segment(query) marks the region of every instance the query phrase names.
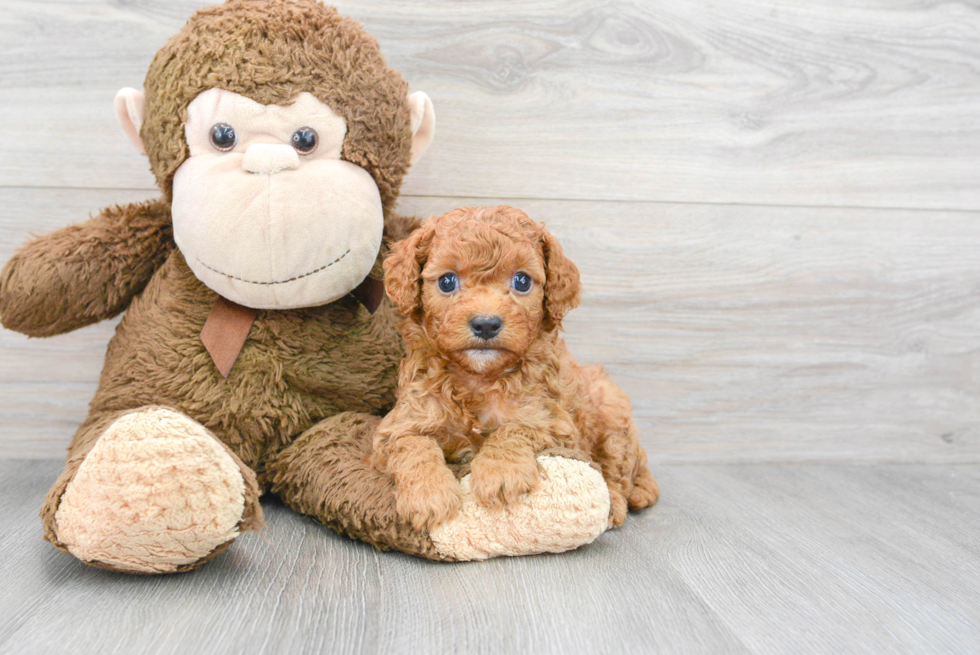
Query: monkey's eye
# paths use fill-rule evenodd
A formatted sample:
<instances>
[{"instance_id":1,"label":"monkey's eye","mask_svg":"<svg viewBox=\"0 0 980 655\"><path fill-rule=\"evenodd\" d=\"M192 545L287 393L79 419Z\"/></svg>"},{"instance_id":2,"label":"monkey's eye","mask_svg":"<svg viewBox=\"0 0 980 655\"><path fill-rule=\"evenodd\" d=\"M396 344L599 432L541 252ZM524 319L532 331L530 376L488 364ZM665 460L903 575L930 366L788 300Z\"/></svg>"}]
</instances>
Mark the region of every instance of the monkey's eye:
<instances>
[{"instance_id":1,"label":"monkey's eye","mask_svg":"<svg viewBox=\"0 0 980 655\"><path fill-rule=\"evenodd\" d=\"M532 286L532 281L529 275L524 272L516 272L512 279L512 288L519 293L525 293L529 292Z\"/></svg>"},{"instance_id":2,"label":"monkey's eye","mask_svg":"<svg viewBox=\"0 0 980 655\"><path fill-rule=\"evenodd\" d=\"M235 146L237 142L237 135L233 127L226 123L218 123L212 126L209 136L211 145L218 151L225 152L232 150Z\"/></svg>"},{"instance_id":3,"label":"monkey's eye","mask_svg":"<svg viewBox=\"0 0 980 655\"><path fill-rule=\"evenodd\" d=\"M454 273L446 273L439 277L437 284L440 291L447 294L451 293L458 288L458 276Z\"/></svg>"},{"instance_id":4,"label":"monkey's eye","mask_svg":"<svg viewBox=\"0 0 980 655\"><path fill-rule=\"evenodd\" d=\"M310 154L315 150L318 144L318 135L314 129L307 127L302 127L295 131L291 138L291 142L294 148L301 154Z\"/></svg>"}]
</instances>

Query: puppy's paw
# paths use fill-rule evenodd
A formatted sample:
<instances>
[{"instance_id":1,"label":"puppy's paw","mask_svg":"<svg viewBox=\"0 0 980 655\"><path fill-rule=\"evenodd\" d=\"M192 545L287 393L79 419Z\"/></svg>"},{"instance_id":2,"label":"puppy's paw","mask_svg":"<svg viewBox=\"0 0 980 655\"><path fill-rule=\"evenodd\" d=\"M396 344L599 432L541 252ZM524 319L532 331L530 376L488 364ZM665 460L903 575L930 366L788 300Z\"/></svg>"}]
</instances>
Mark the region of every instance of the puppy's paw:
<instances>
[{"instance_id":1,"label":"puppy's paw","mask_svg":"<svg viewBox=\"0 0 980 655\"><path fill-rule=\"evenodd\" d=\"M409 481L401 480L397 485L396 510L400 518L411 524L416 531L429 530L455 517L462 507L462 495L459 485L451 471L445 467L430 470L425 474L418 473Z\"/></svg>"},{"instance_id":2,"label":"puppy's paw","mask_svg":"<svg viewBox=\"0 0 980 655\"><path fill-rule=\"evenodd\" d=\"M620 491L610 488L610 500L609 527L620 527L625 521L628 510L628 504L627 499Z\"/></svg>"},{"instance_id":3,"label":"puppy's paw","mask_svg":"<svg viewBox=\"0 0 980 655\"><path fill-rule=\"evenodd\" d=\"M533 456L523 457L510 452L506 455L492 455L487 452L481 452L472 460L471 468L473 493L478 503L486 507L500 507L514 502L522 496L537 489L540 482L537 462Z\"/></svg>"},{"instance_id":4,"label":"puppy's paw","mask_svg":"<svg viewBox=\"0 0 980 655\"><path fill-rule=\"evenodd\" d=\"M643 470L634 481L634 485L629 495L628 499L629 509L634 510L642 509L654 505L659 497L659 486L648 470Z\"/></svg>"}]
</instances>

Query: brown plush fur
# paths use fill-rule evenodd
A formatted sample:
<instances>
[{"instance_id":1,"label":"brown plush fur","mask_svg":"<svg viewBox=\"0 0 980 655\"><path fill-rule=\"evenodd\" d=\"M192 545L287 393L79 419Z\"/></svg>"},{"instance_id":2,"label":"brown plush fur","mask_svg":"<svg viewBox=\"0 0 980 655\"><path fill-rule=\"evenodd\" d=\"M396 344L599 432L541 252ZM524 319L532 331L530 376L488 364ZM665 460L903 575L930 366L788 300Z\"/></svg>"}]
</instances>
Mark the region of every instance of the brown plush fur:
<instances>
[{"instance_id":1,"label":"brown plush fur","mask_svg":"<svg viewBox=\"0 0 980 655\"><path fill-rule=\"evenodd\" d=\"M377 545L436 557L427 536L392 518L383 500L391 485L383 476L361 475L370 438L363 430L392 406L402 348L395 309L386 301L373 316L350 296L321 307L288 311L260 311L228 380L222 379L200 340L201 329L217 296L193 275L172 240L170 204L173 173L189 154L182 127L188 103L200 92L215 85L259 101L287 103L306 90L338 110L349 124L342 157L369 170L379 186L385 208L385 241L372 274L377 276L389 243L406 235L418 222L391 213L403 175L409 164L411 133L405 81L383 63L376 41L354 22L311 0L234 0L198 12L156 57L145 81L147 100L141 135L164 196L162 200L107 209L89 221L36 239L21 248L0 272L0 318L5 326L32 336L50 336L126 312L111 343L90 413L72 440L65 469L49 494L41 511L46 538L60 548L55 517L63 492L91 448L113 419L126 412L150 406L167 406L203 424L235 457L246 483L246 510L238 529L248 530L262 524L259 491L272 485L286 503Z\"/></svg>"},{"instance_id":2,"label":"brown plush fur","mask_svg":"<svg viewBox=\"0 0 980 655\"><path fill-rule=\"evenodd\" d=\"M121 207L110 207L84 224L70 226L39 238L17 251L0 272L0 317L5 327L36 337L54 336L118 315L143 288L174 247L169 206L160 199Z\"/></svg>"},{"instance_id":3,"label":"brown plush fur","mask_svg":"<svg viewBox=\"0 0 980 655\"><path fill-rule=\"evenodd\" d=\"M159 51L150 66L144 86L146 95L145 116L140 133L159 185L169 201L174 173L190 154L182 133L189 103L202 92L213 87L233 91L262 104L290 105L301 92L308 92L335 110L346 120L347 130L341 157L369 171L378 185L386 215L393 210L403 177L408 168L411 143L409 110L406 100L408 85L397 72L387 67L376 40L356 21L339 15L335 9L310 0L233 0L199 10L184 28Z\"/></svg>"},{"instance_id":4,"label":"brown plush fur","mask_svg":"<svg viewBox=\"0 0 980 655\"><path fill-rule=\"evenodd\" d=\"M628 399L599 366L579 367L558 335L563 316L578 304L580 291L578 268L564 256L556 239L522 212L509 207L462 208L429 220L395 248L385 265L386 290L407 320L401 325L408 352L401 366L398 403L379 425L372 450L376 466L393 474L397 489L397 512L418 529L430 528L457 515L463 499L446 462L471 461L474 497L485 506L503 505L536 488L539 478L536 455L549 448L564 447L587 453L600 465L611 495L610 524L621 525L628 510L650 506L657 500L658 488L646 465L646 454L640 446ZM479 339L470 327L470 320L482 316L500 317L504 328L490 340ZM447 272L457 274L460 288L448 293L439 290L437 280ZM527 273L534 283L527 293L517 292L510 283L517 272Z\"/></svg>"}]
</instances>

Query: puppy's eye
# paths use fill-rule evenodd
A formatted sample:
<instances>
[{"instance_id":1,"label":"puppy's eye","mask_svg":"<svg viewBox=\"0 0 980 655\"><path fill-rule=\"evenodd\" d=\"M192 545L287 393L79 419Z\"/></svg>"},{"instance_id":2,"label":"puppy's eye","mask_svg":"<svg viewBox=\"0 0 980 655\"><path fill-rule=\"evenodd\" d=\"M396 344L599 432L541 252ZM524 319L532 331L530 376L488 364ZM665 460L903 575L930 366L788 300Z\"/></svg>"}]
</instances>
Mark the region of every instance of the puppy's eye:
<instances>
[{"instance_id":1,"label":"puppy's eye","mask_svg":"<svg viewBox=\"0 0 980 655\"><path fill-rule=\"evenodd\" d=\"M291 138L291 142L294 148L301 154L310 154L315 150L318 144L318 135L314 129L307 127L302 127L295 131Z\"/></svg>"},{"instance_id":2,"label":"puppy's eye","mask_svg":"<svg viewBox=\"0 0 980 655\"><path fill-rule=\"evenodd\" d=\"M232 150L235 146L237 142L237 135L233 127L226 123L217 123L211 127L209 134L210 143L217 151L226 152Z\"/></svg>"},{"instance_id":3,"label":"puppy's eye","mask_svg":"<svg viewBox=\"0 0 980 655\"><path fill-rule=\"evenodd\" d=\"M437 284L440 291L447 294L455 291L458 287L458 276L454 273L446 273L439 277Z\"/></svg>"},{"instance_id":4,"label":"puppy's eye","mask_svg":"<svg viewBox=\"0 0 980 655\"><path fill-rule=\"evenodd\" d=\"M525 293L529 292L532 286L532 281L529 275L524 272L517 272L512 279L512 286L514 290L520 293Z\"/></svg>"}]
</instances>

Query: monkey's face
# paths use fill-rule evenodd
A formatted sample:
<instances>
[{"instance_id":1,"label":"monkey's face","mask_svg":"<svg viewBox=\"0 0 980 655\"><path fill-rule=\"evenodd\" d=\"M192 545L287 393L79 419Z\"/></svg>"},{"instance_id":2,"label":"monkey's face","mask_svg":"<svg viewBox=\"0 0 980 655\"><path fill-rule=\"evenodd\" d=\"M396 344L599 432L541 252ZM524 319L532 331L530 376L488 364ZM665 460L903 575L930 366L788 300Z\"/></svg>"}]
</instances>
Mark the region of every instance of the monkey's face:
<instances>
[{"instance_id":1,"label":"monkey's face","mask_svg":"<svg viewBox=\"0 0 980 655\"><path fill-rule=\"evenodd\" d=\"M340 158L347 129L345 120L308 92L301 93L290 106L263 105L236 93L216 88L201 93L188 105L185 133L190 155L174 174L172 214L175 240L193 273L215 292L239 304L258 309L287 309L322 305L346 295L367 277L378 255L384 226L382 203L378 188L369 172Z\"/></svg>"}]
</instances>

